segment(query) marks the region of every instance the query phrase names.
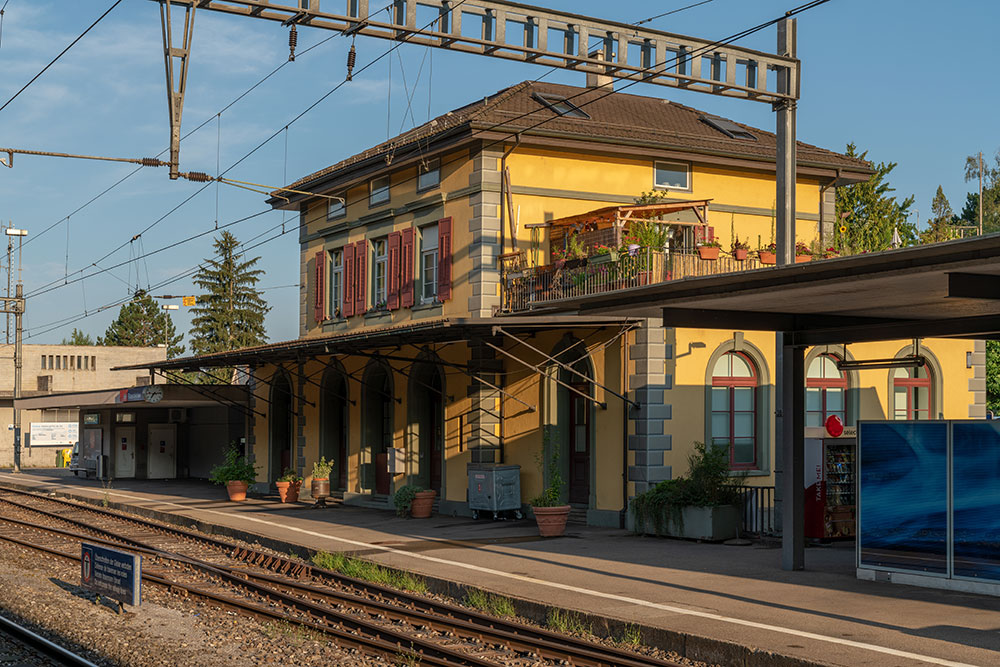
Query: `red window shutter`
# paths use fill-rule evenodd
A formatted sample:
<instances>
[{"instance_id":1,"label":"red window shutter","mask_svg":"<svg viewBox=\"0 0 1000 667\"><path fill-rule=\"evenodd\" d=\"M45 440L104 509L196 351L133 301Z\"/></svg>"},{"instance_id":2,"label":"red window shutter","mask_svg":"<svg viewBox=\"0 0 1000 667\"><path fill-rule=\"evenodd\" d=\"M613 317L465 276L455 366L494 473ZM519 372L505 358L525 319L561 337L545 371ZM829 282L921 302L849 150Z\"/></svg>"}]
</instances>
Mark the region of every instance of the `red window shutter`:
<instances>
[{"instance_id":1,"label":"red window shutter","mask_svg":"<svg viewBox=\"0 0 1000 667\"><path fill-rule=\"evenodd\" d=\"M414 304L414 230L413 227L403 230L401 237L401 258L400 265L401 269L400 302L401 307L412 307Z\"/></svg>"},{"instance_id":2,"label":"red window shutter","mask_svg":"<svg viewBox=\"0 0 1000 667\"><path fill-rule=\"evenodd\" d=\"M400 261L401 241L401 232L391 232L388 237L388 263L387 308L390 310L398 309L400 304L400 285L401 265Z\"/></svg>"},{"instance_id":3,"label":"red window shutter","mask_svg":"<svg viewBox=\"0 0 1000 667\"><path fill-rule=\"evenodd\" d=\"M315 286L314 293L315 297L314 310L314 316L317 323L323 322L326 318L326 286L325 281L326 253L324 249L315 254Z\"/></svg>"},{"instance_id":4,"label":"red window shutter","mask_svg":"<svg viewBox=\"0 0 1000 667\"><path fill-rule=\"evenodd\" d=\"M356 269L355 276L355 314L364 314L367 309L367 295L368 291L367 280L368 256L368 243L365 239L355 244L355 265Z\"/></svg>"},{"instance_id":5,"label":"red window shutter","mask_svg":"<svg viewBox=\"0 0 1000 667\"><path fill-rule=\"evenodd\" d=\"M355 269L354 244L347 244L343 250L343 285L342 314L345 318L354 315L354 300L356 279L355 278Z\"/></svg>"},{"instance_id":6,"label":"red window shutter","mask_svg":"<svg viewBox=\"0 0 1000 667\"><path fill-rule=\"evenodd\" d=\"M441 219L438 224L439 246L438 287L437 294L438 300L443 301L451 298L452 278L452 218Z\"/></svg>"},{"instance_id":7,"label":"red window shutter","mask_svg":"<svg viewBox=\"0 0 1000 667\"><path fill-rule=\"evenodd\" d=\"M707 229L707 240L710 242L714 242L715 238L714 226L709 226L705 229Z\"/></svg>"}]
</instances>

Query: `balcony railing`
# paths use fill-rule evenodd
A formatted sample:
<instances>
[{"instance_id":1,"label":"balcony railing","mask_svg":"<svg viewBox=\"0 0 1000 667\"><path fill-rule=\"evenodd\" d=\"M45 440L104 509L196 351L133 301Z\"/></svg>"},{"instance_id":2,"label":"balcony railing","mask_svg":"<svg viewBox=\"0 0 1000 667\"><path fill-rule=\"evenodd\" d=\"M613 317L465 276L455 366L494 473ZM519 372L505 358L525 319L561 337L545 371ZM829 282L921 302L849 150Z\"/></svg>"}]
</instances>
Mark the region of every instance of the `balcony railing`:
<instances>
[{"instance_id":1,"label":"balcony railing","mask_svg":"<svg viewBox=\"0 0 1000 667\"><path fill-rule=\"evenodd\" d=\"M704 260L697 254L674 252L670 253L641 247L633 254L624 253L620 256L602 255L560 261L549 265L522 268L515 265L505 265L502 274L504 312L524 312L543 305L548 302L655 284L683 278L737 272L759 268L759 261L754 257L739 261L730 256L721 256L715 260Z\"/></svg>"}]
</instances>

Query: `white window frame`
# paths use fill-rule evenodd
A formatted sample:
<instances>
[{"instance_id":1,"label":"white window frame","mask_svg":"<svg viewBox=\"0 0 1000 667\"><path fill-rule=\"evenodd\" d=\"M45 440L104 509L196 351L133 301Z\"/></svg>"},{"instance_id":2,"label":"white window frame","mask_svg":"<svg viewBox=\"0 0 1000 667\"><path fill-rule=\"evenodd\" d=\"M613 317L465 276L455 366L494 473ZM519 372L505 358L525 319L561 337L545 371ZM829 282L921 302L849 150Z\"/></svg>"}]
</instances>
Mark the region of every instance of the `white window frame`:
<instances>
[{"instance_id":1,"label":"white window frame","mask_svg":"<svg viewBox=\"0 0 1000 667\"><path fill-rule=\"evenodd\" d=\"M372 179L369 183L369 206L372 207L383 204L390 201L390 177L388 175L381 177Z\"/></svg>"},{"instance_id":2,"label":"white window frame","mask_svg":"<svg viewBox=\"0 0 1000 667\"><path fill-rule=\"evenodd\" d=\"M417 191L419 192L435 188L440 185L440 158L434 158L432 159L424 160L419 163L417 167L418 172L417 187Z\"/></svg>"},{"instance_id":3,"label":"white window frame","mask_svg":"<svg viewBox=\"0 0 1000 667\"><path fill-rule=\"evenodd\" d=\"M654 161L653 180L654 189L661 190L673 190L690 192L692 189L691 181L692 182L691 166L690 163L670 161ZM658 183L657 172L661 165L673 167L681 167L686 175L686 183L683 187L675 185Z\"/></svg>"},{"instance_id":4,"label":"white window frame","mask_svg":"<svg viewBox=\"0 0 1000 667\"><path fill-rule=\"evenodd\" d=\"M420 262L419 266L420 284L420 303L425 304L437 302L438 288L439 242L438 225L434 224L420 228ZM433 229L434 235L433 247L429 245L428 232ZM428 259L430 263L430 272L428 272ZM430 294L427 293L430 288Z\"/></svg>"},{"instance_id":5,"label":"white window frame","mask_svg":"<svg viewBox=\"0 0 1000 667\"><path fill-rule=\"evenodd\" d=\"M334 319L341 319L343 306L343 248L330 251L330 265L331 267L328 290L329 312Z\"/></svg>"},{"instance_id":6,"label":"white window frame","mask_svg":"<svg viewBox=\"0 0 1000 667\"><path fill-rule=\"evenodd\" d=\"M373 242L372 284L373 295L372 308L376 310L386 309L387 305L388 271L388 237L383 237Z\"/></svg>"},{"instance_id":7,"label":"white window frame","mask_svg":"<svg viewBox=\"0 0 1000 667\"><path fill-rule=\"evenodd\" d=\"M342 218L347 216L346 198L343 196L347 193L340 193L336 198L328 200L327 220L333 220Z\"/></svg>"}]
</instances>

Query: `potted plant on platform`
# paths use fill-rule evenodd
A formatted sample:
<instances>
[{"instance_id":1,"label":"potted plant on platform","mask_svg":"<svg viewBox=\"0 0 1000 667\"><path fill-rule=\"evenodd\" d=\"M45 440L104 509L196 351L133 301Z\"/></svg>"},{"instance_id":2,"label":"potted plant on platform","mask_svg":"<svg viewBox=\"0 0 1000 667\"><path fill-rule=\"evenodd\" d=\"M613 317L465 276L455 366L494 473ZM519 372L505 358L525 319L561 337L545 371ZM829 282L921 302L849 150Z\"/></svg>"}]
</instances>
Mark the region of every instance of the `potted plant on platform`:
<instances>
[{"instance_id":1,"label":"potted plant on platform","mask_svg":"<svg viewBox=\"0 0 1000 667\"><path fill-rule=\"evenodd\" d=\"M571 506L562 502L562 495L565 484L559 469L559 451L554 450L548 461L547 471L549 481L541 493L530 502L539 530L540 537L550 537L561 536L564 532ZM540 471L545 468L543 454L537 457Z\"/></svg>"},{"instance_id":2,"label":"potted plant on platform","mask_svg":"<svg viewBox=\"0 0 1000 667\"><path fill-rule=\"evenodd\" d=\"M418 519L431 517L433 504L436 493L434 490L426 490L416 485L405 485L396 492L393 499L397 515L401 517L409 516Z\"/></svg>"},{"instance_id":3,"label":"potted plant on platform","mask_svg":"<svg viewBox=\"0 0 1000 667\"><path fill-rule=\"evenodd\" d=\"M759 260L762 265L776 265L776 246L773 242L758 250L758 256Z\"/></svg>"},{"instance_id":4,"label":"potted plant on platform","mask_svg":"<svg viewBox=\"0 0 1000 667\"><path fill-rule=\"evenodd\" d=\"M697 247L700 259L711 261L718 260L721 248L721 244L717 241L712 240L700 242Z\"/></svg>"},{"instance_id":5,"label":"potted plant on platform","mask_svg":"<svg viewBox=\"0 0 1000 667\"><path fill-rule=\"evenodd\" d=\"M315 506L325 506L326 499L330 494L330 483L329 476L333 466L333 461L327 461L323 455L321 459L313 464L313 470L311 484L311 494L315 501Z\"/></svg>"},{"instance_id":6,"label":"potted plant on platform","mask_svg":"<svg viewBox=\"0 0 1000 667\"><path fill-rule=\"evenodd\" d=\"M297 502L302 481L302 477L297 475L292 469L286 468L282 476L277 479L276 486L278 490L280 501L283 503L293 503Z\"/></svg>"},{"instance_id":7,"label":"potted plant on platform","mask_svg":"<svg viewBox=\"0 0 1000 667\"><path fill-rule=\"evenodd\" d=\"M731 474L727 448L696 442L694 451L689 458L689 471L687 475L662 482L632 499L630 506L636 532L709 541L719 541L735 538L738 532L740 517L738 509L745 474Z\"/></svg>"},{"instance_id":8,"label":"potted plant on platform","mask_svg":"<svg viewBox=\"0 0 1000 667\"><path fill-rule=\"evenodd\" d=\"M248 462L240 452L237 446L234 444L226 451L224 463L213 468L210 473L210 481L219 484L226 484L230 501L245 501L248 487L256 480L256 466Z\"/></svg>"}]
</instances>

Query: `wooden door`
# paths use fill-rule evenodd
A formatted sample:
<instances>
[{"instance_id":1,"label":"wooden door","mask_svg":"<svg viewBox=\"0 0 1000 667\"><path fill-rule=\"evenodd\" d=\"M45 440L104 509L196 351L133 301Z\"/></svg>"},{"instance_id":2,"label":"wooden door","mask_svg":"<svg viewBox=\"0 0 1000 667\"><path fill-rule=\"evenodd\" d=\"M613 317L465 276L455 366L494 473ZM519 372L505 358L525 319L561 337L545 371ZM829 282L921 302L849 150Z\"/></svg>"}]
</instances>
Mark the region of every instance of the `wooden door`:
<instances>
[{"instance_id":1,"label":"wooden door","mask_svg":"<svg viewBox=\"0 0 1000 667\"><path fill-rule=\"evenodd\" d=\"M570 402L569 468L569 502L573 504L580 504L589 505L590 495L590 471L591 467L590 436L590 400L574 392L569 392ZM574 385L574 388L585 394L589 393L589 387L585 384Z\"/></svg>"}]
</instances>

